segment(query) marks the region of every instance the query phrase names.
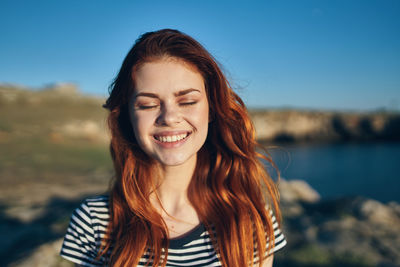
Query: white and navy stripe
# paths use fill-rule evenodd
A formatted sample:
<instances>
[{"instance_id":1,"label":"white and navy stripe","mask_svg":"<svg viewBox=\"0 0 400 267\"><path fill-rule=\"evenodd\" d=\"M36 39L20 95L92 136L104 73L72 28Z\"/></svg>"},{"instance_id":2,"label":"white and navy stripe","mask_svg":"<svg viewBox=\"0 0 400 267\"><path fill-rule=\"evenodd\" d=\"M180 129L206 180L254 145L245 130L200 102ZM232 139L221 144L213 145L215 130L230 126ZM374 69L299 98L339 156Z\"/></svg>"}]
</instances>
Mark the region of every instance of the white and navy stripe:
<instances>
[{"instance_id":1,"label":"white and navy stripe","mask_svg":"<svg viewBox=\"0 0 400 267\"><path fill-rule=\"evenodd\" d=\"M65 236L60 255L69 261L85 266L102 266L107 265L107 261L105 257L98 260L96 258L101 244L101 240L104 238L109 220L109 204L107 195L87 199L73 212L70 223ZM203 225L201 224L182 237L170 239L169 244L167 262L167 267L192 266L222 266L211 240L210 235ZM286 241L282 233L274 216L272 215L275 239L274 253L286 245ZM148 258L146 254L141 258L138 266L145 266Z\"/></svg>"}]
</instances>

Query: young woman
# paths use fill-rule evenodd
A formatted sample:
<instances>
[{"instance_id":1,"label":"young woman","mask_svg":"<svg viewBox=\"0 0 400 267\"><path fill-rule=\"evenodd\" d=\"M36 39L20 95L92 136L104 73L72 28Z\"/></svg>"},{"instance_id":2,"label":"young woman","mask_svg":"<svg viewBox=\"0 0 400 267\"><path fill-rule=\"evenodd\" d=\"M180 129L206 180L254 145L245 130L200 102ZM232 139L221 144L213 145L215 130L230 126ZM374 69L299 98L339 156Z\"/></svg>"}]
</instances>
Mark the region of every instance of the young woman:
<instances>
[{"instance_id":1,"label":"young woman","mask_svg":"<svg viewBox=\"0 0 400 267\"><path fill-rule=\"evenodd\" d=\"M144 34L137 41L126 57L112 87L105 106L110 111L108 120L112 138L110 148L115 170L115 179L109 195L87 199L73 214L61 251L63 257L83 266L238 266L272 266L273 253L286 244L274 215L279 219L278 193L274 184L266 172L260 159L270 160L257 152L254 129L242 100L234 93L214 58L194 39L176 30L165 29Z\"/></svg>"}]
</instances>

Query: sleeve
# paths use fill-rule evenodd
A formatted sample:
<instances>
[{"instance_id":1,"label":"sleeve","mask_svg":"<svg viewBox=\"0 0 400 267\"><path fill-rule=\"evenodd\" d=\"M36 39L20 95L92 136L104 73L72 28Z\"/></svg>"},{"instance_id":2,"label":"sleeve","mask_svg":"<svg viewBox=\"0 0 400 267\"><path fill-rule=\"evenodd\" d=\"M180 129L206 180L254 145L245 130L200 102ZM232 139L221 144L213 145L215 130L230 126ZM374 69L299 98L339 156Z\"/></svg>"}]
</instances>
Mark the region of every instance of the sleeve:
<instances>
[{"instance_id":1,"label":"sleeve","mask_svg":"<svg viewBox=\"0 0 400 267\"><path fill-rule=\"evenodd\" d=\"M102 266L104 265L100 260L96 260L98 248L96 244L95 232L93 228L92 222L92 218L89 207L85 201L81 206L74 211L71 217L69 225L61 248L60 255L64 258L74 263L79 264L83 266Z\"/></svg>"},{"instance_id":2,"label":"sleeve","mask_svg":"<svg viewBox=\"0 0 400 267\"><path fill-rule=\"evenodd\" d=\"M287 243L287 242L284 235L279 227L279 225L274 214L273 214L272 210L270 210L270 214L272 222L274 234L274 246L270 252L270 253L274 253L283 248Z\"/></svg>"},{"instance_id":3,"label":"sleeve","mask_svg":"<svg viewBox=\"0 0 400 267\"><path fill-rule=\"evenodd\" d=\"M271 220L273 228L274 240L274 244L271 250L269 248L269 237L267 237L267 245L265 253L264 258L265 259L276 252L282 249L287 243L284 235L281 230L278 222L273 212L270 208L266 206L267 211L269 211L269 213ZM258 266L257 264L259 263L259 259L256 249L254 252L254 257L253 266ZM265 234L268 235L268 233Z\"/></svg>"}]
</instances>

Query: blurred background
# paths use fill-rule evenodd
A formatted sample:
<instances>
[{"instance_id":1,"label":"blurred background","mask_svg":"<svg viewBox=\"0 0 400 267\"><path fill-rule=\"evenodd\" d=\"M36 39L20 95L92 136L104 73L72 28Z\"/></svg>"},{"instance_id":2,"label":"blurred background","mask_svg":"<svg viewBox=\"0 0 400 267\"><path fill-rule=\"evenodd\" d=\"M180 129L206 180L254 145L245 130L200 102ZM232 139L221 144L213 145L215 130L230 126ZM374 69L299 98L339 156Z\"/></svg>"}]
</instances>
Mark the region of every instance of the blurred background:
<instances>
[{"instance_id":1,"label":"blurred background","mask_svg":"<svg viewBox=\"0 0 400 267\"><path fill-rule=\"evenodd\" d=\"M140 34L163 28L174 28L189 34L202 43L221 64L232 85L246 103L256 127L258 140L266 147L279 168L283 226L288 242L287 247L276 254L275 266L400 266L400 52L400 1L394 0L237 1L118 1L22 1L1 0L0 5L0 220L0 266L72 266L57 255L71 214L84 197L106 193L113 171L108 149L108 136L105 120L107 114L102 106L108 94L108 87L117 73L126 54ZM273 177L277 178L276 172L266 164Z\"/></svg>"}]
</instances>

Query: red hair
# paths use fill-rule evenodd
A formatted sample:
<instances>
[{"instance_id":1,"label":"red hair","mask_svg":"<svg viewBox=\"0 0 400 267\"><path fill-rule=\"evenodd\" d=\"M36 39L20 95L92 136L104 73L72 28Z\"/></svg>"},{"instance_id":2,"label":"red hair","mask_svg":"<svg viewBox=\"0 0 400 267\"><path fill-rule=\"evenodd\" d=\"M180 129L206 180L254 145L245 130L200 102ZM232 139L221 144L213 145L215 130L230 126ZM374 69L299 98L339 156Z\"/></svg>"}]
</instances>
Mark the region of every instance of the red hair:
<instances>
[{"instance_id":1,"label":"red hair","mask_svg":"<svg viewBox=\"0 0 400 267\"><path fill-rule=\"evenodd\" d=\"M205 143L198 153L197 164L187 194L201 221L206 227L210 234L223 266L247 266L255 261L255 255L261 262L273 247L274 239L272 221L266 203L280 217L278 205L278 190L260 160L273 161L255 150L258 146L255 137L255 132L248 113L240 97L234 93L216 61L197 41L187 35L175 30L166 29L147 33L139 38L127 55L115 80L111 87L110 96L106 102L105 107L110 110L108 122L112 137L110 148L115 170L115 180L110 193L110 221L100 254L110 253L110 264L118 266L136 266L143 254L148 253L153 266L165 266L168 249L168 232L165 222L150 202L150 195L155 189L155 162L139 146L135 138L129 118L128 108L129 98L134 89L133 75L135 71L141 64L167 57L178 58L195 67L204 79L210 112L209 132Z\"/></svg>"}]
</instances>

